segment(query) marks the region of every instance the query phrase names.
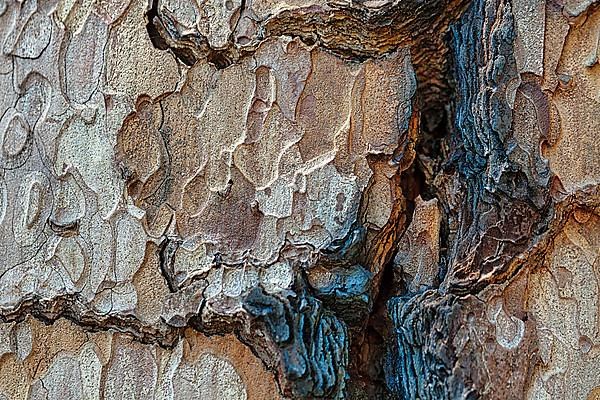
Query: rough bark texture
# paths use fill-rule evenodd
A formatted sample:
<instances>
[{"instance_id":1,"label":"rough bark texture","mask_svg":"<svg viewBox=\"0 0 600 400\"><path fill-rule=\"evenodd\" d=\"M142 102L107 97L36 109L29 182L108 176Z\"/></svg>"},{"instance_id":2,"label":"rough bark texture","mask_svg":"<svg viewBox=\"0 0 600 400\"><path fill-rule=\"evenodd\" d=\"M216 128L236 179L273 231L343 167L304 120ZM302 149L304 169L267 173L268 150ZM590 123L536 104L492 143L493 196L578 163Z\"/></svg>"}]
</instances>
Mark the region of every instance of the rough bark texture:
<instances>
[{"instance_id":1,"label":"rough bark texture","mask_svg":"<svg viewBox=\"0 0 600 400\"><path fill-rule=\"evenodd\" d=\"M318 0L0 0L0 400L11 399L518 399L600 399L600 139L600 7L592 0L383 0L322 2Z\"/></svg>"}]
</instances>

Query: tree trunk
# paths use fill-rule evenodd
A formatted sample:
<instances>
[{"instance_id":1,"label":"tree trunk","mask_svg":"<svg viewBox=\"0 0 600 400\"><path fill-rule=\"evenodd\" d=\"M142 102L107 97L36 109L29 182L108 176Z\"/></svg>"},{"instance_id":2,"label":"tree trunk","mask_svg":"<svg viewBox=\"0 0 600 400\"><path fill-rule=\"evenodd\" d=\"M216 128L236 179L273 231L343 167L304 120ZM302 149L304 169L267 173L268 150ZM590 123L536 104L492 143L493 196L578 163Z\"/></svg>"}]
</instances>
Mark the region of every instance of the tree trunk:
<instances>
[{"instance_id":1,"label":"tree trunk","mask_svg":"<svg viewBox=\"0 0 600 400\"><path fill-rule=\"evenodd\" d=\"M600 399L600 141L596 137L600 130L600 8L595 0L371 0L358 2L207 0L0 0L0 399L518 399Z\"/></svg>"}]
</instances>

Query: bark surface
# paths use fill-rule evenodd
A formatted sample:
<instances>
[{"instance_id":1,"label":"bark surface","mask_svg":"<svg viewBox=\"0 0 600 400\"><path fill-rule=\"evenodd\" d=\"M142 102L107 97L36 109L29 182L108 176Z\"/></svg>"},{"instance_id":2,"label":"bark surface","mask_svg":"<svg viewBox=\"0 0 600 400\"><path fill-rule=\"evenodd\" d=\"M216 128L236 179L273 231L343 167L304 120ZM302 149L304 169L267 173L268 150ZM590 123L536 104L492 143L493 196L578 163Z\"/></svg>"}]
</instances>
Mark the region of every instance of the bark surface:
<instances>
[{"instance_id":1,"label":"bark surface","mask_svg":"<svg viewBox=\"0 0 600 400\"><path fill-rule=\"evenodd\" d=\"M0 400L32 399L600 399L600 115L600 7L595 0L371 0L364 1L276 0L0 0Z\"/></svg>"}]
</instances>

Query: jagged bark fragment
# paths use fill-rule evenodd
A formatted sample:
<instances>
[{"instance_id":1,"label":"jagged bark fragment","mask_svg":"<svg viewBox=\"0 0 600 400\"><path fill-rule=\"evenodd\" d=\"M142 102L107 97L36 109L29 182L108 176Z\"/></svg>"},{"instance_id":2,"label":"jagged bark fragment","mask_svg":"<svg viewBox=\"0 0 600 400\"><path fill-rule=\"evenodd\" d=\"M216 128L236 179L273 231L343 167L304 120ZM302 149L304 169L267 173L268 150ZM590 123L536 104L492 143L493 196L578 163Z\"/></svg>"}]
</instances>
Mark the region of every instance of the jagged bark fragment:
<instances>
[{"instance_id":1,"label":"jagged bark fragment","mask_svg":"<svg viewBox=\"0 0 600 400\"><path fill-rule=\"evenodd\" d=\"M157 345L143 344L125 334L105 331L93 333L88 332L71 322L60 320L52 325L47 325L28 316L23 322L3 323L0 327L1 336L0 372L5 378L0 383L0 391L5 398L18 399L146 398L165 399L171 398L278 399L276 383L272 374L262 367L260 362L248 348L231 335L210 338L189 329L183 332L181 339L174 348L163 348Z\"/></svg>"}]
</instances>

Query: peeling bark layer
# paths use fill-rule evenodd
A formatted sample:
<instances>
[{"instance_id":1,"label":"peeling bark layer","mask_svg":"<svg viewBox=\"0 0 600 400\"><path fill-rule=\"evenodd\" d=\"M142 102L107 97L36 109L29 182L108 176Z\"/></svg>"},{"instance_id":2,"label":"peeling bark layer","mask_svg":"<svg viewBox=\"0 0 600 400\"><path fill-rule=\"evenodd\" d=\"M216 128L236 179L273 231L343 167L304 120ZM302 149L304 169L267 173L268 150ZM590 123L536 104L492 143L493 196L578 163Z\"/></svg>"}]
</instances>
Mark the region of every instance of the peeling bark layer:
<instances>
[{"instance_id":1,"label":"peeling bark layer","mask_svg":"<svg viewBox=\"0 0 600 400\"><path fill-rule=\"evenodd\" d=\"M475 0L320 2L117 0L88 1L26 0L0 3L0 399L258 399L313 398L470 399L545 398L592 399L600 396L600 326L598 285L600 237L600 145L598 140L600 9L593 1Z\"/></svg>"}]
</instances>

